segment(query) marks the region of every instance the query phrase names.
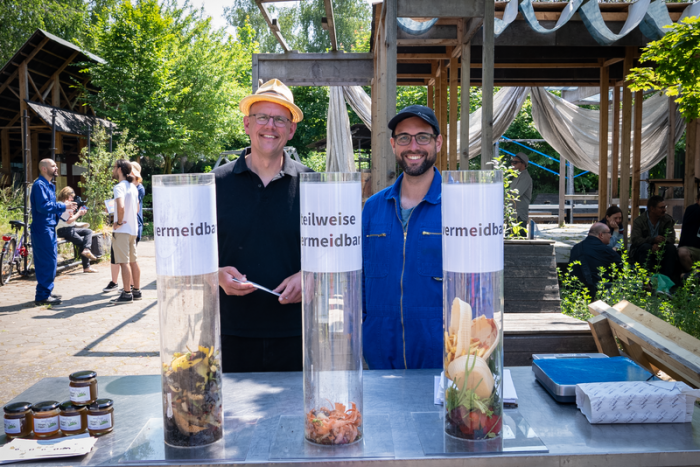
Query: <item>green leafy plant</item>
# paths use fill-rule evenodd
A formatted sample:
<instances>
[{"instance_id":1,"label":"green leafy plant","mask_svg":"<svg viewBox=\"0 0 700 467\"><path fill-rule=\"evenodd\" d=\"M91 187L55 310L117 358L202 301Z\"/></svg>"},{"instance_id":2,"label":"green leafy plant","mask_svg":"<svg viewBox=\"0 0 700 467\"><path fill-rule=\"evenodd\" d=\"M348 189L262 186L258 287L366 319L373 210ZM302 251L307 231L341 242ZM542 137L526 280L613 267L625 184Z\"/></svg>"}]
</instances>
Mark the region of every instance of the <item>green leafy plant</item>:
<instances>
[{"instance_id":1,"label":"green leafy plant","mask_svg":"<svg viewBox=\"0 0 700 467\"><path fill-rule=\"evenodd\" d=\"M9 209L22 206L23 198L23 194L21 186L15 187L7 187L0 190L0 234L7 234L11 233L9 221L12 220L22 220L23 212L20 210L9 211Z\"/></svg>"},{"instance_id":2,"label":"green leafy plant","mask_svg":"<svg viewBox=\"0 0 700 467\"><path fill-rule=\"evenodd\" d=\"M114 161L121 158L129 160L134 159L137 155L138 151L133 142L128 136L128 130L124 130L121 136L120 141L113 145L114 151L108 152L109 139L104 127L97 127L92 135L92 146L89 154L87 148L83 148L77 165L85 170L82 180L79 185L87 202L88 211L83 220L90 223L93 231L103 231L107 217L104 201L113 198L113 187L112 170Z\"/></svg>"},{"instance_id":3,"label":"green leafy plant","mask_svg":"<svg viewBox=\"0 0 700 467\"><path fill-rule=\"evenodd\" d=\"M500 156L487 163L493 166L493 170L499 170L503 172L504 200L504 234L505 238L515 238L522 234L526 231L517 220L517 214L515 208L515 202L519 200L517 190L510 190L513 178L517 178L518 172L511 166L507 163L504 156Z\"/></svg>"}]
</instances>

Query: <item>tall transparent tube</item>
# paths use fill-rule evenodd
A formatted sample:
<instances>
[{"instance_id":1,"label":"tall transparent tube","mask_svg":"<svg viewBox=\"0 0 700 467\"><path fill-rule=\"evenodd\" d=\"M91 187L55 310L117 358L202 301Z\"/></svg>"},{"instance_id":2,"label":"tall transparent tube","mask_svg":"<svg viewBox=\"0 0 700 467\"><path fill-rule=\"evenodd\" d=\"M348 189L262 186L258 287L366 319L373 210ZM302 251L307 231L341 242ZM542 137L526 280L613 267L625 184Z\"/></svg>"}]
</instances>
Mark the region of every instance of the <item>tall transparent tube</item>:
<instances>
[{"instance_id":1,"label":"tall transparent tube","mask_svg":"<svg viewBox=\"0 0 700 467\"><path fill-rule=\"evenodd\" d=\"M360 173L308 173L300 177L303 311L305 439L312 443L337 446L354 443L362 438L363 393L361 320L362 308L361 184Z\"/></svg>"},{"instance_id":2,"label":"tall transparent tube","mask_svg":"<svg viewBox=\"0 0 700 467\"><path fill-rule=\"evenodd\" d=\"M159 316L160 321L164 431L164 442L173 447L196 447L212 444L223 437L222 373L221 367L217 236L216 231L216 198L213 174L179 174L153 176L153 203Z\"/></svg>"},{"instance_id":3,"label":"tall transparent tube","mask_svg":"<svg viewBox=\"0 0 700 467\"><path fill-rule=\"evenodd\" d=\"M469 440L484 440L501 436L503 407L503 257L503 180L501 171L444 171L443 175L442 200L444 346L445 430L448 435Z\"/></svg>"}]
</instances>

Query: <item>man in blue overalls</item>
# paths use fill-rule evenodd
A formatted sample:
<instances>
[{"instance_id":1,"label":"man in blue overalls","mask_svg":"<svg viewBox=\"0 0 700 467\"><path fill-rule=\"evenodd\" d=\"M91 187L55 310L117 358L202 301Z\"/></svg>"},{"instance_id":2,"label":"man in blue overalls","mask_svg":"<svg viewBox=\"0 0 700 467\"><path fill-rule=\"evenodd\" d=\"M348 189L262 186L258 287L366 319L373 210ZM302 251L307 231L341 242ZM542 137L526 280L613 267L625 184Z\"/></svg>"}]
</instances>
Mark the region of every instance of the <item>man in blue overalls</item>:
<instances>
[{"instance_id":1,"label":"man in blue overalls","mask_svg":"<svg viewBox=\"0 0 700 467\"><path fill-rule=\"evenodd\" d=\"M39 306L61 304L60 296L52 295L57 266L57 246L56 227L59 215L67 209L73 211L76 207L76 203L71 201L66 203L56 202L55 187L51 182L58 173L58 167L52 159L44 159L39 163L40 177L34 182L30 198L32 216L31 231L31 238L37 282L35 297L35 304Z\"/></svg>"}]
</instances>

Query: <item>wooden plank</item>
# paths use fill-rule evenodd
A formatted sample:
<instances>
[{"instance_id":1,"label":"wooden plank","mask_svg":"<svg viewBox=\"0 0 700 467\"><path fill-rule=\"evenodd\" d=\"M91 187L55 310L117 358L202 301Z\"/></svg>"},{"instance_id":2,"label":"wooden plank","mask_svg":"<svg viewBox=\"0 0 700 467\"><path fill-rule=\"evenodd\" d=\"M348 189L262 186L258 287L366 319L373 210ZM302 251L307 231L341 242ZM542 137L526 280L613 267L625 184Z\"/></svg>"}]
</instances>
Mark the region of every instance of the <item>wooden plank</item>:
<instances>
[{"instance_id":1,"label":"wooden plank","mask_svg":"<svg viewBox=\"0 0 700 467\"><path fill-rule=\"evenodd\" d=\"M598 219L603 219L607 210L608 188L608 138L609 94L609 67L603 66L600 72L600 102L599 113L600 117L599 122L599 173L598 194L600 201L598 211Z\"/></svg>"},{"instance_id":2,"label":"wooden plank","mask_svg":"<svg viewBox=\"0 0 700 467\"><path fill-rule=\"evenodd\" d=\"M557 218L558 225L565 225L565 216L566 212L565 205L565 193L566 171L566 160L560 153L560 159L558 187L559 190L558 195L559 200L558 219Z\"/></svg>"},{"instance_id":3,"label":"wooden plank","mask_svg":"<svg viewBox=\"0 0 700 467\"><path fill-rule=\"evenodd\" d=\"M676 133L675 127L676 123L675 119L676 115L676 106L674 98L669 96L668 98L669 116L668 115L669 121L667 148L666 179L673 179L675 176L675 144L674 137Z\"/></svg>"},{"instance_id":4,"label":"wooden plank","mask_svg":"<svg viewBox=\"0 0 700 467\"><path fill-rule=\"evenodd\" d=\"M7 129L0 130L0 153L1 157L2 173L9 175L11 174L10 161L11 157L10 152L9 137L9 133Z\"/></svg>"},{"instance_id":5,"label":"wooden plank","mask_svg":"<svg viewBox=\"0 0 700 467\"><path fill-rule=\"evenodd\" d=\"M460 139L459 162L460 170L468 170L469 166L469 138L470 92L470 73L471 51L471 43L467 42L458 47L461 51L461 98L460 121Z\"/></svg>"},{"instance_id":6,"label":"wooden plank","mask_svg":"<svg viewBox=\"0 0 700 467\"><path fill-rule=\"evenodd\" d=\"M532 354L573 353L596 353L596 348L595 343L591 335L574 335L566 333L562 334L526 335L509 334L504 336L504 364L507 366L532 366Z\"/></svg>"},{"instance_id":7,"label":"wooden plank","mask_svg":"<svg viewBox=\"0 0 700 467\"><path fill-rule=\"evenodd\" d=\"M603 353L611 357L618 356L620 355L618 347L611 329L606 317L602 315L598 315L588 320L588 324L592 333L598 352Z\"/></svg>"},{"instance_id":8,"label":"wooden plank","mask_svg":"<svg viewBox=\"0 0 700 467\"><path fill-rule=\"evenodd\" d=\"M435 65L435 92L434 111L437 119L441 134L444 134L444 126L441 119L442 115L442 93L445 92L442 86L442 82L441 78L442 74L442 60ZM435 165L438 171L442 172L442 163L441 156L442 152L437 154Z\"/></svg>"},{"instance_id":9,"label":"wooden plank","mask_svg":"<svg viewBox=\"0 0 700 467\"><path fill-rule=\"evenodd\" d=\"M386 10L384 28L385 38L384 43L385 51L384 70L385 76L383 93L384 113L386 120L382 120L385 128L388 124L389 120L395 116L397 111L396 105L397 69L397 0L385 0L383 4ZM385 177L384 179L386 184L382 189L393 184L397 177L395 160L388 136L383 143L383 157Z\"/></svg>"},{"instance_id":10,"label":"wooden plank","mask_svg":"<svg viewBox=\"0 0 700 467\"><path fill-rule=\"evenodd\" d=\"M335 25L333 7L331 0L324 0L324 4L326 15L327 21L327 25L331 43L331 51L338 51L337 43Z\"/></svg>"},{"instance_id":11,"label":"wooden plank","mask_svg":"<svg viewBox=\"0 0 700 467\"><path fill-rule=\"evenodd\" d=\"M447 64L445 60L440 63L440 78L441 92L440 115L439 119L441 132L443 136L443 144L440 153L440 171L448 170L448 145L446 140L447 136L448 116L448 79Z\"/></svg>"},{"instance_id":12,"label":"wooden plank","mask_svg":"<svg viewBox=\"0 0 700 467\"><path fill-rule=\"evenodd\" d=\"M494 80L495 46L494 23L494 13L495 7L494 0L484 0L483 29L482 61L483 65L482 78L482 124L481 139L482 143L481 154L481 170L487 170L491 167L486 164L493 159L493 102Z\"/></svg>"},{"instance_id":13,"label":"wooden plank","mask_svg":"<svg viewBox=\"0 0 700 467\"><path fill-rule=\"evenodd\" d=\"M626 83L623 87L622 108L621 151L620 186L620 204L619 206L622 211L623 237L625 247L629 246L627 235L629 220L628 218L629 214L630 173L631 139L632 125L631 127L632 109L632 95L628 85ZM626 47L626 53L624 63L624 76L628 75L632 66L636 47Z\"/></svg>"},{"instance_id":14,"label":"wooden plank","mask_svg":"<svg viewBox=\"0 0 700 467\"><path fill-rule=\"evenodd\" d=\"M534 256L541 256L554 257L554 245L512 245L504 244L504 257L511 257Z\"/></svg>"},{"instance_id":15,"label":"wooden plank","mask_svg":"<svg viewBox=\"0 0 700 467\"><path fill-rule=\"evenodd\" d=\"M457 145L457 126L459 110L458 109L458 59L451 57L450 62L449 78L450 82L449 107L449 147L448 158L449 170L457 170L457 164L459 157Z\"/></svg>"},{"instance_id":16,"label":"wooden plank","mask_svg":"<svg viewBox=\"0 0 700 467\"><path fill-rule=\"evenodd\" d=\"M474 0L470 1L450 1L428 2L424 0L401 0L398 4L398 11L397 16L401 17L416 18L426 17L427 18L463 18L480 17L484 15L485 6L483 2ZM493 7L493 2L490 6Z\"/></svg>"},{"instance_id":17,"label":"wooden plank","mask_svg":"<svg viewBox=\"0 0 700 467\"><path fill-rule=\"evenodd\" d=\"M255 0L258 7L261 13L272 33L282 47L285 52L289 52L290 50L285 40L280 31L279 27L269 14L262 0Z\"/></svg>"},{"instance_id":18,"label":"wooden plank","mask_svg":"<svg viewBox=\"0 0 700 467\"><path fill-rule=\"evenodd\" d=\"M640 192L641 164L641 156L642 146L641 147L642 132L643 90L635 92L634 117L634 139L632 163L632 207L631 218L634 219L639 216L640 212L639 207L639 201L642 196ZM648 195L644 194L645 198Z\"/></svg>"},{"instance_id":19,"label":"wooden plank","mask_svg":"<svg viewBox=\"0 0 700 467\"><path fill-rule=\"evenodd\" d=\"M31 148L31 156L32 164L31 166L32 180L39 176L39 164L40 158L39 151L38 136L38 132L30 132Z\"/></svg>"},{"instance_id":20,"label":"wooden plank","mask_svg":"<svg viewBox=\"0 0 700 467\"><path fill-rule=\"evenodd\" d=\"M514 299L504 299L504 310L507 314L511 313L536 314L542 314L561 313L560 299L536 300L528 300L521 298L516 298Z\"/></svg>"},{"instance_id":21,"label":"wooden plank","mask_svg":"<svg viewBox=\"0 0 700 467\"><path fill-rule=\"evenodd\" d=\"M698 119L686 122L686 148L684 174L684 208L688 207L696 202L695 195L696 190L695 185L695 173L694 154L700 141L698 134Z\"/></svg>"},{"instance_id":22,"label":"wooden plank","mask_svg":"<svg viewBox=\"0 0 700 467\"><path fill-rule=\"evenodd\" d=\"M618 182L619 162L620 136L620 90L619 86L613 86L613 135L612 158L611 162L612 168L612 175L611 197L614 198L619 197L619 186Z\"/></svg>"},{"instance_id":23,"label":"wooden plank","mask_svg":"<svg viewBox=\"0 0 700 467\"><path fill-rule=\"evenodd\" d=\"M374 63L373 69L374 75L372 82L372 97L371 101L372 109L372 122L377 122L371 126L371 144L373 148L381 148L373 152L371 159L371 172L370 193L373 194L382 190L386 185L386 173L384 169L384 139L389 139L390 136L386 127L381 125L386 117L381 117L381 112L385 112L382 96L383 87L382 64L384 60L384 47L382 47L383 29L380 25L376 30L377 34L374 48L375 52L373 61Z\"/></svg>"},{"instance_id":24,"label":"wooden plank","mask_svg":"<svg viewBox=\"0 0 700 467\"><path fill-rule=\"evenodd\" d=\"M559 334L563 333L590 334L590 329L586 322L574 318L560 313L539 313L521 314L517 313L511 314L506 313L503 318L504 322L504 333L531 334Z\"/></svg>"}]
</instances>

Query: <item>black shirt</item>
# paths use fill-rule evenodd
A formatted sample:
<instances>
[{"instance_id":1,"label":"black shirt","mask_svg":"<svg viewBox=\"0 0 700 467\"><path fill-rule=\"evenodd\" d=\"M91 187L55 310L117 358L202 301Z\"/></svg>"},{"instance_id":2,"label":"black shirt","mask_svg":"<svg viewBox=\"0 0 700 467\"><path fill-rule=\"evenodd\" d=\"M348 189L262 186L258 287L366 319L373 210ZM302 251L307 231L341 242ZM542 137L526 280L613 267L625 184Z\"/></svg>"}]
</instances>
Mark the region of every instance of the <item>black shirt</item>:
<instances>
[{"instance_id":1,"label":"black shirt","mask_svg":"<svg viewBox=\"0 0 700 467\"><path fill-rule=\"evenodd\" d=\"M214 170L216 186L219 267L233 266L250 280L271 289L276 288L286 278L301 270L299 173L313 171L294 160L285 153L282 171L265 187L259 176L250 170L245 161L245 155L251 153L248 147L234 163L230 163ZM302 336L301 313L301 303L281 305L276 296L259 290L242 297L228 295L220 288L220 307L222 335L263 338Z\"/></svg>"},{"instance_id":2,"label":"black shirt","mask_svg":"<svg viewBox=\"0 0 700 467\"><path fill-rule=\"evenodd\" d=\"M690 247L700 248L700 237L698 236L700 233L700 206L696 203L687 208L684 214L680 236L679 247L685 246Z\"/></svg>"},{"instance_id":3,"label":"black shirt","mask_svg":"<svg viewBox=\"0 0 700 467\"><path fill-rule=\"evenodd\" d=\"M570 254L570 262L580 261L581 265L574 266L573 272L586 286L595 287L598 282L602 280L599 270L601 266L608 269L610 265L614 263L621 267L622 261L619 255L614 251L604 244L601 240L594 236L588 235L584 240L573 247Z\"/></svg>"}]
</instances>

